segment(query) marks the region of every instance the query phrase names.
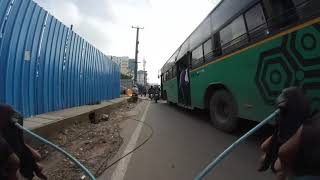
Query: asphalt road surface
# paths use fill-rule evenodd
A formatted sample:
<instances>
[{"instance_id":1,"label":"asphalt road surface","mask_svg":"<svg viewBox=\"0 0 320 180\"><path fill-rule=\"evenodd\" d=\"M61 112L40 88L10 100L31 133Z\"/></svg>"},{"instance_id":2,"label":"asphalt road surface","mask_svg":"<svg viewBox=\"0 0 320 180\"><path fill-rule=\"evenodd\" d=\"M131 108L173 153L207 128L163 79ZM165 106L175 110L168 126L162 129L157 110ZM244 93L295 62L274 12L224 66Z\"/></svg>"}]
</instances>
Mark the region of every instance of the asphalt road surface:
<instances>
[{"instance_id":1,"label":"asphalt road surface","mask_svg":"<svg viewBox=\"0 0 320 180\"><path fill-rule=\"evenodd\" d=\"M207 113L199 111L191 111L161 102L157 104L153 102L144 102L146 108L141 120L152 126L153 130L152 138L138 150L117 165L109 174L112 173L111 179L122 180L122 179L131 180L185 180L192 179L213 159L234 141L257 123L241 120L240 127L238 131L232 134L227 134L216 129L211 125ZM271 132L271 128L266 127L260 132L251 137L248 141L241 145L225 159L222 162L217 168L208 175L205 179L220 180L270 180L275 179L274 175L269 171L265 173L260 173L256 171L259 164L260 153L259 149L259 145ZM142 126L136 129L131 138L137 136L133 144L137 145L149 136L152 131L148 127Z\"/></svg>"}]
</instances>

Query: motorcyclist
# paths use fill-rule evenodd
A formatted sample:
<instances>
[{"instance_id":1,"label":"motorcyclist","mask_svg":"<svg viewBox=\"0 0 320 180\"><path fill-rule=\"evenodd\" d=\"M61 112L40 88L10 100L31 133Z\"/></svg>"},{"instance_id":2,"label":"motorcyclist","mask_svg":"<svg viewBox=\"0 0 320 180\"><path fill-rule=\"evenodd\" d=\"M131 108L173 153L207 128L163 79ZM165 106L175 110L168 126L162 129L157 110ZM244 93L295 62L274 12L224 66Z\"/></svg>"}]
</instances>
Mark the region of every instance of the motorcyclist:
<instances>
[{"instance_id":1,"label":"motorcyclist","mask_svg":"<svg viewBox=\"0 0 320 180\"><path fill-rule=\"evenodd\" d=\"M159 86L155 86L154 91L155 94L160 94L160 90Z\"/></svg>"},{"instance_id":2,"label":"motorcyclist","mask_svg":"<svg viewBox=\"0 0 320 180\"><path fill-rule=\"evenodd\" d=\"M138 95L139 92L138 87L137 85L134 85L132 89L132 93L136 95Z\"/></svg>"},{"instance_id":3,"label":"motorcyclist","mask_svg":"<svg viewBox=\"0 0 320 180\"><path fill-rule=\"evenodd\" d=\"M148 91L149 97L151 99L153 99L154 92L155 90L153 86L151 86Z\"/></svg>"},{"instance_id":4,"label":"motorcyclist","mask_svg":"<svg viewBox=\"0 0 320 180\"><path fill-rule=\"evenodd\" d=\"M159 99L160 97L160 88L157 86L155 86L154 91L154 97L156 104Z\"/></svg>"},{"instance_id":5,"label":"motorcyclist","mask_svg":"<svg viewBox=\"0 0 320 180\"><path fill-rule=\"evenodd\" d=\"M146 97L147 91L145 85L143 88L143 93L144 97Z\"/></svg>"}]
</instances>

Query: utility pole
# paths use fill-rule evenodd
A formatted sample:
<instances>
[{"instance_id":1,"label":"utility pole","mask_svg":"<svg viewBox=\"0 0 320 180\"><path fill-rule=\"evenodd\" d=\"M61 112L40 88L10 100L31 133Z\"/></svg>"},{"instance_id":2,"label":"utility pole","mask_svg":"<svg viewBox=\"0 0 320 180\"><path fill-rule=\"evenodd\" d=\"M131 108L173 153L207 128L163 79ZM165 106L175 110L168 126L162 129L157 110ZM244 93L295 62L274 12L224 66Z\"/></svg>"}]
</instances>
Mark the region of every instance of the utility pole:
<instances>
[{"instance_id":1,"label":"utility pole","mask_svg":"<svg viewBox=\"0 0 320 180\"><path fill-rule=\"evenodd\" d=\"M134 77L134 83L137 83L137 77L138 61L138 55L139 49L138 51L139 41L139 31L140 29L144 29L143 27L135 26L137 27L132 26L132 28L137 29L136 39L136 43L135 58L135 62Z\"/></svg>"}]
</instances>

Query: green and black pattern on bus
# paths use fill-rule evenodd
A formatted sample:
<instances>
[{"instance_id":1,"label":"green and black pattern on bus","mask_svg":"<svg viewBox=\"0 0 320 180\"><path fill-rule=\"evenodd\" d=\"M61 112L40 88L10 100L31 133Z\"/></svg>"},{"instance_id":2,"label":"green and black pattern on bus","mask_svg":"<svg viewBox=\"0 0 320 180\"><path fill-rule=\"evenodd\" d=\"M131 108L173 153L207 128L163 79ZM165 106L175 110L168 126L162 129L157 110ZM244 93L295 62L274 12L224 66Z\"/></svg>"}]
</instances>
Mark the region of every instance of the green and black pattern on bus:
<instances>
[{"instance_id":1,"label":"green and black pattern on bus","mask_svg":"<svg viewBox=\"0 0 320 180\"><path fill-rule=\"evenodd\" d=\"M320 63L320 24L314 24L314 25L307 27L302 30L291 33L283 36L281 45L279 46L263 52L260 55L258 67L256 72L255 81L261 95L266 103L272 105L283 88L291 86L295 86L302 87L307 94L320 89L320 71L319 67ZM320 105L320 98L317 96L311 96L311 103L315 106Z\"/></svg>"}]
</instances>

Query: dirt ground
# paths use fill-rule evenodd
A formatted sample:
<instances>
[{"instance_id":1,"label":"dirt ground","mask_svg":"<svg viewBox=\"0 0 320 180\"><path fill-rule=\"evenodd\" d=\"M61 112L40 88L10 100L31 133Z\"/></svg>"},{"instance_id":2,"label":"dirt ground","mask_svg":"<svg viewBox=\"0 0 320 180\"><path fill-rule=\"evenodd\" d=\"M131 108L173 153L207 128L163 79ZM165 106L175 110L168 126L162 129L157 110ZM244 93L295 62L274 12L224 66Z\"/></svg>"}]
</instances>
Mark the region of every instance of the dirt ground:
<instances>
[{"instance_id":1,"label":"dirt ground","mask_svg":"<svg viewBox=\"0 0 320 180\"><path fill-rule=\"evenodd\" d=\"M125 119L125 112L127 112L134 108L137 105L132 103L128 103L114 110L110 114L106 114L105 119L95 124L89 122L91 121L74 124L59 131L53 136L48 139L57 144L73 155L85 165L97 177L102 173L103 173L108 164L108 160L112 158L116 154L123 142L123 140L120 134L120 130L119 122ZM80 169L74 165L74 163L67 159L59 153L46 146L38 147L43 159L40 163L44 168L44 172L48 177L49 180L73 180L88 179Z\"/></svg>"}]
</instances>

